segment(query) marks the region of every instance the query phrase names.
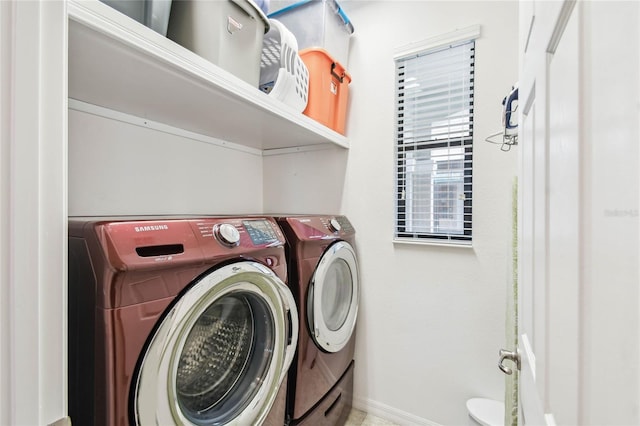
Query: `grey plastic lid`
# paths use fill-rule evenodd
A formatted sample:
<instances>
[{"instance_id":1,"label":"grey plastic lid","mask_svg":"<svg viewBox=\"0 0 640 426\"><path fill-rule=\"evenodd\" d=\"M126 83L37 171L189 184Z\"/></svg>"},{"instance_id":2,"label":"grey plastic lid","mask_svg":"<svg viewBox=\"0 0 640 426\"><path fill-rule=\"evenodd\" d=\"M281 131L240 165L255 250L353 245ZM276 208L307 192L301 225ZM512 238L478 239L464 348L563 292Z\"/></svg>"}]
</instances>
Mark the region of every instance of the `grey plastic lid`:
<instances>
[{"instance_id":1,"label":"grey plastic lid","mask_svg":"<svg viewBox=\"0 0 640 426\"><path fill-rule=\"evenodd\" d=\"M276 19L280 15L288 13L295 9L303 6L313 1L319 1L332 2L335 6L337 13L343 21L348 30L351 35L354 31L354 27L350 20L346 14L339 5L336 0L302 0L293 4L269 14L268 17Z\"/></svg>"},{"instance_id":2,"label":"grey plastic lid","mask_svg":"<svg viewBox=\"0 0 640 426\"><path fill-rule=\"evenodd\" d=\"M237 6L243 7L242 3L246 3L250 5L256 12L260 18L263 22L265 26L264 35L268 32L270 28L270 24L269 20L267 16L259 6L252 0L230 0L237 4L239 5Z\"/></svg>"}]
</instances>

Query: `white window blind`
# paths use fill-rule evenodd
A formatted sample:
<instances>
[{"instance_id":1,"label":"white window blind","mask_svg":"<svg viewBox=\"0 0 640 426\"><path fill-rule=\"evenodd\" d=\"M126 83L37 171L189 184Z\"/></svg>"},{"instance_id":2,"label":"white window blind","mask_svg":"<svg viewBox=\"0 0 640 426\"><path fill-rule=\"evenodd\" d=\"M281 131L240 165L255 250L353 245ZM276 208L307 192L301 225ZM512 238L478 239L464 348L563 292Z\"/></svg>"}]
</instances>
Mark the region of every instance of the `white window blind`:
<instances>
[{"instance_id":1,"label":"white window blind","mask_svg":"<svg viewBox=\"0 0 640 426\"><path fill-rule=\"evenodd\" d=\"M470 244L472 237L472 177L473 99L475 42L470 40L396 58L396 211L395 236L397 240L445 242L463 244Z\"/></svg>"}]
</instances>

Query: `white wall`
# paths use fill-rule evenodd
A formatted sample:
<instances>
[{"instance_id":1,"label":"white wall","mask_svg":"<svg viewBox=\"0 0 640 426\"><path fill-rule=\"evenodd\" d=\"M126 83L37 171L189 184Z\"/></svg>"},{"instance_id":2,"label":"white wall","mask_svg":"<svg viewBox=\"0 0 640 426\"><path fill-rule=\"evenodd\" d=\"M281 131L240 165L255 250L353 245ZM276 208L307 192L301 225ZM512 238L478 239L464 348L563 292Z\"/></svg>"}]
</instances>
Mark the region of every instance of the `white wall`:
<instances>
[{"instance_id":1,"label":"white wall","mask_svg":"<svg viewBox=\"0 0 640 426\"><path fill-rule=\"evenodd\" d=\"M74 110L69 110L69 216L82 216L188 214L229 214L258 213L262 211L262 158L260 153L247 153L180 136Z\"/></svg>"},{"instance_id":2,"label":"white wall","mask_svg":"<svg viewBox=\"0 0 640 426\"><path fill-rule=\"evenodd\" d=\"M264 157L264 211L270 213L297 213L334 214L340 212L348 157L348 151L338 147L330 147L325 149L278 155Z\"/></svg>"},{"instance_id":3,"label":"white wall","mask_svg":"<svg viewBox=\"0 0 640 426\"><path fill-rule=\"evenodd\" d=\"M353 222L358 233L357 242L362 271L362 307L358 328L356 363L355 402L359 407L399 421L404 424L431 421L443 424L463 424L467 422L466 399L478 396L502 399L504 377L497 368L498 350L504 346L506 291L511 222L511 189L516 170L516 148L507 154L483 140L486 136L500 130L501 101L517 78L518 2L477 2L379 1L343 3L356 29L352 40L349 67L353 80L350 86L351 103L347 134L351 141L342 210ZM481 24L481 35L476 44L474 180L474 243L472 249L392 244L393 223L394 48L475 24Z\"/></svg>"}]
</instances>

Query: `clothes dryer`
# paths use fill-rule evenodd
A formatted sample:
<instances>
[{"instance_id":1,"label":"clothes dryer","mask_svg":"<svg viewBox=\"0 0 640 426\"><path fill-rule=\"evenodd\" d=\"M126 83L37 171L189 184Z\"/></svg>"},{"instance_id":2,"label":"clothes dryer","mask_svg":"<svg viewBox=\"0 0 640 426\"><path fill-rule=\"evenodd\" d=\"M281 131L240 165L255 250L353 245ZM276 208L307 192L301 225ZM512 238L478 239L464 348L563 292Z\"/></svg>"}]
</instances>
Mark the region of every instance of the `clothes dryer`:
<instances>
[{"instance_id":1,"label":"clothes dryer","mask_svg":"<svg viewBox=\"0 0 640 426\"><path fill-rule=\"evenodd\" d=\"M284 283L287 277L284 236L273 218L249 218L115 219L104 220L86 219L69 220L69 413L74 425L172 425L255 424L280 425L284 423L286 373L295 353L298 329L298 316L294 298Z\"/></svg>"},{"instance_id":2,"label":"clothes dryer","mask_svg":"<svg viewBox=\"0 0 640 426\"><path fill-rule=\"evenodd\" d=\"M289 374L287 393L287 418L294 424L332 425L344 423L351 407L352 397L355 339L355 329L359 300L359 274L355 246L355 230L347 218L343 216L320 216L305 216L277 217L278 223L285 234L288 244L289 274L289 286L297 303L300 325L298 349Z\"/></svg>"}]
</instances>

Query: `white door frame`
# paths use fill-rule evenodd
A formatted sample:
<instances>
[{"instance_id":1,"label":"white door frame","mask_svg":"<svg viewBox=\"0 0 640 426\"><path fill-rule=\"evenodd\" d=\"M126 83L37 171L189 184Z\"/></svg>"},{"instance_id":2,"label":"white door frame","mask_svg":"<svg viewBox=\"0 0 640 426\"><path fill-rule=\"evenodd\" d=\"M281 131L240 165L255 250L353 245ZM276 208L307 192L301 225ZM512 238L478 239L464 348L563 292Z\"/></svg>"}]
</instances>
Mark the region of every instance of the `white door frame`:
<instances>
[{"instance_id":1,"label":"white door frame","mask_svg":"<svg viewBox=\"0 0 640 426\"><path fill-rule=\"evenodd\" d=\"M0 424L51 424L67 416L66 300L67 276L67 33L66 1L29 1L11 0L0 2L1 93L0 220L1 253L0 276Z\"/></svg>"}]
</instances>

